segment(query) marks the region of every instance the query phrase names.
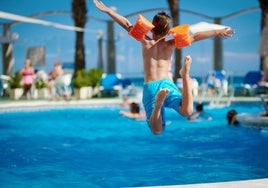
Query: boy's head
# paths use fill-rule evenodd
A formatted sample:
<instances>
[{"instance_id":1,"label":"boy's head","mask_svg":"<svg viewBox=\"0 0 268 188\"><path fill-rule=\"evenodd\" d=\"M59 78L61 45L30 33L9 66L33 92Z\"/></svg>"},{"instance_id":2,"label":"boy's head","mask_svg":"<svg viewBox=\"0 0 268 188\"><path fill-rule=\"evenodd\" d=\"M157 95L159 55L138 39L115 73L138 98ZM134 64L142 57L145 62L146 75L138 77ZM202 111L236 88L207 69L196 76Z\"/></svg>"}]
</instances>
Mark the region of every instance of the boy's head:
<instances>
[{"instance_id":1,"label":"boy's head","mask_svg":"<svg viewBox=\"0 0 268 188\"><path fill-rule=\"evenodd\" d=\"M162 37L168 34L169 33L171 20L170 16L168 15L164 12L160 12L156 14L153 19L152 24L155 26L152 30L153 34L158 38Z\"/></svg>"}]
</instances>

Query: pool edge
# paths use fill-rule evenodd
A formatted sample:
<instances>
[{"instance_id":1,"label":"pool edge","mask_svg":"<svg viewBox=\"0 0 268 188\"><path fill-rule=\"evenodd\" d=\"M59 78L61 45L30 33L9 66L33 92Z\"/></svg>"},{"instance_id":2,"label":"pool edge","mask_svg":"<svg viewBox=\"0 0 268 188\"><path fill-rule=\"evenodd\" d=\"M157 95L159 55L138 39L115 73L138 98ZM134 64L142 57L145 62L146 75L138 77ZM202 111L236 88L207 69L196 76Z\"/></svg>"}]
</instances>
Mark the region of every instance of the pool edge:
<instances>
[{"instance_id":1,"label":"pool edge","mask_svg":"<svg viewBox=\"0 0 268 188\"><path fill-rule=\"evenodd\" d=\"M255 179L249 180L233 181L225 182L207 183L195 184L177 185L158 186L137 187L134 188L234 188L240 187L247 188L267 188L268 186L268 178L264 178L262 179ZM133 188L135 187L131 187Z\"/></svg>"}]
</instances>

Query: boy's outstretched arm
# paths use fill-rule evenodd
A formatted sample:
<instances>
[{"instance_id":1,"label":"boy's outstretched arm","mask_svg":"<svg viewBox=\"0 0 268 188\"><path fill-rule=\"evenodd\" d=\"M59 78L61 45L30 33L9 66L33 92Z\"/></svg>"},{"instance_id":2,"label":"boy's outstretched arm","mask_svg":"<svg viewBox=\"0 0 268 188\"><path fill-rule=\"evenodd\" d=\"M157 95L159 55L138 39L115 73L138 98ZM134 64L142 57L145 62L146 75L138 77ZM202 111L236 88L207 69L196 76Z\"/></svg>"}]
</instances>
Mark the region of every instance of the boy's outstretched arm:
<instances>
[{"instance_id":1,"label":"boy's outstretched arm","mask_svg":"<svg viewBox=\"0 0 268 188\"><path fill-rule=\"evenodd\" d=\"M97 8L101 11L108 14L111 18L124 28L125 30L129 31L129 30L132 26L132 25L127 18L124 17L117 13L113 10L112 9L105 6L101 1L97 0L93 0L94 3Z\"/></svg>"},{"instance_id":2,"label":"boy's outstretched arm","mask_svg":"<svg viewBox=\"0 0 268 188\"><path fill-rule=\"evenodd\" d=\"M192 40L192 42L194 42L202 40L213 37L217 37L215 36L226 38L232 36L234 34L234 30L227 28L223 28L225 29L215 30L199 32L196 33L191 36Z\"/></svg>"}]
</instances>

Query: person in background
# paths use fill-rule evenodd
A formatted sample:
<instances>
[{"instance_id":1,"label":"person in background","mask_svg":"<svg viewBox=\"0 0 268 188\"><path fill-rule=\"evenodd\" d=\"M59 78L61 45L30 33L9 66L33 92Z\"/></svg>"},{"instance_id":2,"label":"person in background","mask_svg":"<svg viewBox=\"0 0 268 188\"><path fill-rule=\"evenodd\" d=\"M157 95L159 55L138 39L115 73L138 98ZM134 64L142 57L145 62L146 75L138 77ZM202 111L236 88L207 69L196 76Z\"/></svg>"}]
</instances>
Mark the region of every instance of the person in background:
<instances>
[{"instance_id":1,"label":"person in background","mask_svg":"<svg viewBox=\"0 0 268 188\"><path fill-rule=\"evenodd\" d=\"M131 104L130 102L129 109L130 107L129 111L120 111L120 115L133 119L137 120L141 120L145 118L145 116L144 112L141 112L140 107L141 106L137 103L133 102Z\"/></svg>"},{"instance_id":2,"label":"person in background","mask_svg":"<svg viewBox=\"0 0 268 188\"><path fill-rule=\"evenodd\" d=\"M54 95L54 90L53 92L54 86L54 85L56 78L57 78L63 75L64 74L64 70L63 70L60 62L58 61L57 60L54 64L54 65L53 69L49 72L48 77L48 85L49 95L52 96Z\"/></svg>"},{"instance_id":3,"label":"person in background","mask_svg":"<svg viewBox=\"0 0 268 188\"><path fill-rule=\"evenodd\" d=\"M196 108L194 113L190 116L188 118L189 121L193 121L206 120L212 120L212 116L211 116L205 112L204 111L203 103L198 103L197 105L196 103Z\"/></svg>"},{"instance_id":4,"label":"person in background","mask_svg":"<svg viewBox=\"0 0 268 188\"><path fill-rule=\"evenodd\" d=\"M238 113L237 112L236 110L232 109L231 111L230 109L227 113L226 117L228 124L229 125L233 125L238 126L239 124L239 122L236 117Z\"/></svg>"},{"instance_id":5,"label":"person in background","mask_svg":"<svg viewBox=\"0 0 268 188\"><path fill-rule=\"evenodd\" d=\"M35 71L32 65L32 63L30 59L26 59L25 64L24 62L24 67L20 70L20 74L22 75L21 85L23 86L23 93L22 97L24 98L28 98L32 96L31 91L32 85L33 87L34 81Z\"/></svg>"},{"instance_id":6,"label":"person in background","mask_svg":"<svg viewBox=\"0 0 268 188\"><path fill-rule=\"evenodd\" d=\"M123 94L122 100L123 100L121 104L119 105L124 108L129 108L130 106L130 104L128 96L124 95Z\"/></svg>"},{"instance_id":7,"label":"person in background","mask_svg":"<svg viewBox=\"0 0 268 188\"><path fill-rule=\"evenodd\" d=\"M258 83L259 86L263 86L268 87L268 67L266 67L263 72L263 74L262 78Z\"/></svg>"},{"instance_id":8,"label":"person in background","mask_svg":"<svg viewBox=\"0 0 268 188\"><path fill-rule=\"evenodd\" d=\"M265 67L263 71L263 75L261 79L257 84L256 93L259 95L264 95L262 94L267 95L268 93L268 66L266 67Z\"/></svg>"}]
</instances>

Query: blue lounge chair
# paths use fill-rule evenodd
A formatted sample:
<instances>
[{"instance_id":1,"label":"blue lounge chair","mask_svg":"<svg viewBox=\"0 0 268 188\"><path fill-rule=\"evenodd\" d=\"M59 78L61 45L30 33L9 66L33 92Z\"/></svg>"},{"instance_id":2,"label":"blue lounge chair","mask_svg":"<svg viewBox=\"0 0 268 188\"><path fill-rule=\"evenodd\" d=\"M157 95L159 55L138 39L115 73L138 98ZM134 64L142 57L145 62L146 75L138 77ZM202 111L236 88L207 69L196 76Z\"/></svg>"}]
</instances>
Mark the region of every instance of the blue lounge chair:
<instances>
[{"instance_id":1,"label":"blue lounge chair","mask_svg":"<svg viewBox=\"0 0 268 188\"><path fill-rule=\"evenodd\" d=\"M244 84L249 84L250 86L257 85L257 84L262 78L262 72L260 71L249 71L245 76L244 80Z\"/></svg>"},{"instance_id":2,"label":"blue lounge chair","mask_svg":"<svg viewBox=\"0 0 268 188\"><path fill-rule=\"evenodd\" d=\"M266 86L262 86L258 85L256 89L256 91L258 95L263 94L268 94L268 87Z\"/></svg>"},{"instance_id":3,"label":"blue lounge chair","mask_svg":"<svg viewBox=\"0 0 268 188\"><path fill-rule=\"evenodd\" d=\"M112 73L106 74L108 73L104 73L102 76L102 78L100 84L101 96L104 97L113 97L121 95L122 85L122 75L118 73Z\"/></svg>"},{"instance_id":4,"label":"blue lounge chair","mask_svg":"<svg viewBox=\"0 0 268 188\"><path fill-rule=\"evenodd\" d=\"M247 72L244 78L244 79L243 83L238 85L239 86L235 86L235 95L246 96L255 96L257 93L258 82L262 79L262 72L260 71L251 71Z\"/></svg>"},{"instance_id":5,"label":"blue lounge chair","mask_svg":"<svg viewBox=\"0 0 268 188\"><path fill-rule=\"evenodd\" d=\"M216 70L218 71L213 71L208 73L205 79L205 81L206 82L202 83L202 94L201 103L206 95L207 95L212 97L210 101L210 105L213 106L218 106L223 105L227 106L230 105L233 97L233 92L229 92L229 74L224 70ZM226 100L222 100L223 96L229 96L229 100L225 101Z\"/></svg>"},{"instance_id":6,"label":"blue lounge chair","mask_svg":"<svg viewBox=\"0 0 268 188\"><path fill-rule=\"evenodd\" d=\"M203 94L205 94L209 91L207 90L214 90L217 94L221 93L222 94L227 94L228 92L228 75L226 71L224 70L220 70L218 71L213 71L207 74L205 81L205 83L203 83L204 87L203 88Z\"/></svg>"}]
</instances>

